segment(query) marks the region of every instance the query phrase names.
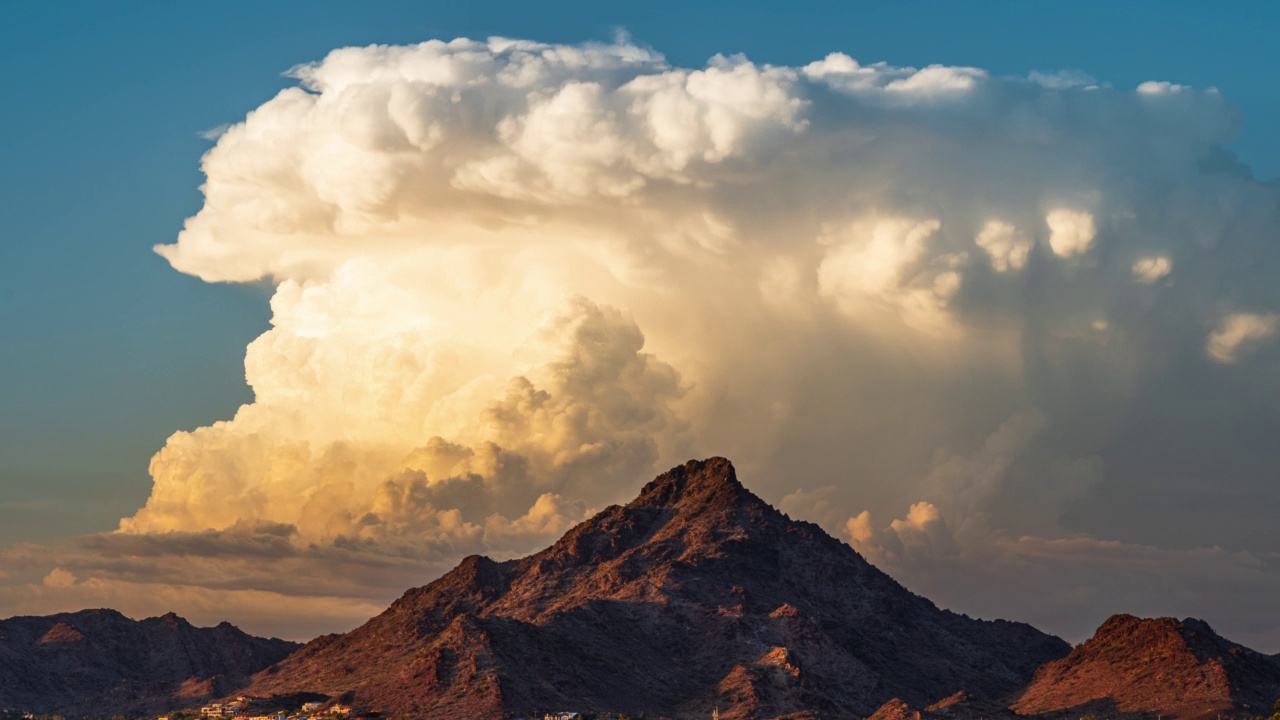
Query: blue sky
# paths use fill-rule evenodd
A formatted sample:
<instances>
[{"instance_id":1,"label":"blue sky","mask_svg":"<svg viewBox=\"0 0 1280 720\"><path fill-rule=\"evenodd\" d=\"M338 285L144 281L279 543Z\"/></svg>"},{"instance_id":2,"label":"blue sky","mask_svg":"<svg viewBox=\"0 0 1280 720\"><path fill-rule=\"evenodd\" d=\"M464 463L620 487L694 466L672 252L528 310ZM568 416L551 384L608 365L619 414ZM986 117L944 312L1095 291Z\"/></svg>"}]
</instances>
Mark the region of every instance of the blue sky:
<instances>
[{"instance_id":1,"label":"blue sky","mask_svg":"<svg viewBox=\"0 0 1280 720\"><path fill-rule=\"evenodd\" d=\"M861 61L920 67L934 63L982 67L994 75L1026 76L1031 71L1076 70L1126 90L1151 79L1218 89L1242 114L1242 131L1234 149L1261 179L1280 177L1280 146L1273 137L1280 124L1280 45L1274 41L1280 10L1276 3L1105 2L702 3L678 2L224 2L198 5L167 2L36 2L7 0L0 10L0 263L0 545L110 529L144 503L150 488L147 461L171 433L228 418L251 397L243 381L244 347L268 326L270 287L211 285L173 271L151 248L170 241L201 205L199 158L212 144L200 132L240 119L292 82L281 73L341 46L499 35L569 43L610 39L619 29L664 54L674 64L699 68L715 53L743 53L758 63L801 65L838 50Z\"/></svg>"}]
</instances>

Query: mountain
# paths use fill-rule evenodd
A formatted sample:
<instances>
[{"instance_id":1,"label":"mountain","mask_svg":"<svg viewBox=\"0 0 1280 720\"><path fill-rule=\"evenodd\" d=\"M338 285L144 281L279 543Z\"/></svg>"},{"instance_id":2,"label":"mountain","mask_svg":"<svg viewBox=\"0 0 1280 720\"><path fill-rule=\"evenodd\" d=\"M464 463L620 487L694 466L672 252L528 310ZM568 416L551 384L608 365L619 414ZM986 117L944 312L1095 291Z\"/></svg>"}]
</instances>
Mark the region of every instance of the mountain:
<instances>
[{"instance_id":1,"label":"mountain","mask_svg":"<svg viewBox=\"0 0 1280 720\"><path fill-rule=\"evenodd\" d=\"M198 702L202 699L223 695L247 684L253 673L285 658L300 646L296 643L250 636L226 622L211 628L197 628L175 614L135 621L113 610L89 610L41 617L16 617L0 621L0 709L68 715L100 715L153 713Z\"/></svg>"},{"instance_id":2,"label":"mountain","mask_svg":"<svg viewBox=\"0 0 1280 720\"><path fill-rule=\"evenodd\" d=\"M894 698L883 705L866 720L1019 720L1019 716L998 702L974 698L962 691L922 709L913 708L902 700Z\"/></svg>"},{"instance_id":3,"label":"mountain","mask_svg":"<svg viewBox=\"0 0 1280 720\"><path fill-rule=\"evenodd\" d=\"M1202 620L1169 618L1143 619L1128 615L1116 615L1108 619L1088 641L1075 648L1067 657L1049 663L1036 672L1032 682L1018 694L1010 708L1022 714L1055 714L1073 719L1085 714L1162 716L1174 720L1189 720L1244 715L1249 717L1270 715L1274 701L1280 697L1280 664L1273 658L1224 639Z\"/></svg>"},{"instance_id":4,"label":"mountain","mask_svg":"<svg viewBox=\"0 0 1280 720\"><path fill-rule=\"evenodd\" d=\"M1022 687L1041 664L1068 654L1068 644L1022 623L978 620L943 610L907 590L814 524L791 520L742 487L729 460L714 458L674 468L648 484L631 504L608 507L538 554L504 563L473 555L432 584L409 590L386 611L350 633L318 638L284 661L258 674L248 691L255 695L316 692L380 711L416 717L494 719L541 710L597 710L671 717L707 717L717 705L723 718L770 718L791 713L817 718L863 718L895 696L920 707L963 689L984 700L1004 696Z\"/></svg>"}]
</instances>

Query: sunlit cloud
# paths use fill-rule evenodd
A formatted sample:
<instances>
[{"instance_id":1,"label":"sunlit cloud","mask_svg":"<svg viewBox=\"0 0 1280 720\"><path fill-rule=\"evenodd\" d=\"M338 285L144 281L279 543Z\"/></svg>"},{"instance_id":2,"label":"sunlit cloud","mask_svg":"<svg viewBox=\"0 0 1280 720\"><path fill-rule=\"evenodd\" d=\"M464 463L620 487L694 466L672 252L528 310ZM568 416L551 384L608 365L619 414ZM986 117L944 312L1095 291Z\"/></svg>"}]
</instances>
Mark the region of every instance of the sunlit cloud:
<instances>
[{"instance_id":1,"label":"sunlit cloud","mask_svg":"<svg viewBox=\"0 0 1280 720\"><path fill-rule=\"evenodd\" d=\"M1149 284L1153 283L1168 275L1171 271L1172 267L1170 260L1166 257L1158 256L1142 258L1134 262L1132 269L1135 279L1142 283Z\"/></svg>"},{"instance_id":2,"label":"sunlit cloud","mask_svg":"<svg viewBox=\"0 0 1280 720\"><path fill-rule=\"evenodd\" d=\"M792 514L817 520L921 591L984 558L988 584L1057 567L1046 549L1080 542L1088 559L1116 535L1162 559L1153 572L1175 573L1184 538L1137 514L1144 493L1191 494L1210 486L1246 498L1276 467L1275 358L1266 353L1280 307L1280 290L1261 268L1275 267L1278 189L1206 161L1234 137L1238 119L1218 93L1158 83L1117 90L1073 74L1001 79L977 68L865 65L839 52L799 68L761 65L739 56L715 56L702 68L674 67L655 51L627 42L568 46L504 39L342 49L293 70L293 86L218 133L203 160L205 204L159 252L177 270L210 282L271 283L272 327L247 347L244 370L255 397L228 420L171 436L151 461L152 494L116 531L62 546L13 548L1 558L6 606L130 603L187 603L305 632L342 628L472 552L509 558L546 544L590 513L630 497L645 479L692 456L728 455L748 485ZM1116 577L1081 560L1056 586L1064 599L1047 610L995 601L976 584L957 583L945 601L972 613L1032 618L1059 632L1111 609L1105 594L1074 591ZM1279 541L1253 538L1259 546L1221 551L1232 560L1280 550ZM1239 575L1248 587L1269 587L1275 578L1268 566ZM1241 458L1225 479L1202 460L1218 454ZM1217 429L1242 416L1259 423L1250 437ZM1247 523L1260 518L1256 503L1221 508ZM1204 604L1207 589L1188 604L1253 614L1254 605Z\"/></svg>"},{"instance_id":3,"label":"sunlit cloud","mask_svg":"<svg viewBox=\"0 0 1280 720\"><path fill-rule=\"evenodd\" d=\"M1207 352L1216 361L1229 364L1235 362L1242 352L1274 336L1280 324L1280 317L1274 314L1234 313L1225 317L1210 335L1207 344Z\"/></svg>"}]
</instances>

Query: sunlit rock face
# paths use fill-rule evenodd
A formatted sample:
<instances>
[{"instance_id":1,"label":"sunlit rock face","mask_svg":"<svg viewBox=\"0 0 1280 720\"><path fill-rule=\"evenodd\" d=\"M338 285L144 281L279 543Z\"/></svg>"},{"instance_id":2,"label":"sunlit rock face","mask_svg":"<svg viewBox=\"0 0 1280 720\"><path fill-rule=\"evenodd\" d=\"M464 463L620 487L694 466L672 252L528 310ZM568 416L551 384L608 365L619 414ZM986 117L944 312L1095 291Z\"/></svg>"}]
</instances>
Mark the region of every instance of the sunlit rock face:
<instances>
[{"instance_id":1,"label":"sunlit rock face","mask_svg":"<svg viewBox=\"0 0 1280 720\"><path fill-rule=\"evenodd\" d=\"M1207 623L1191 618L1180 620L1171 617L1146 619L1117 614L1107 619L1088 641L1077 646L1068 656L1042 666L1028 686L1011 696L1011 709L1022 715L1047 715L1087 707L1122 715L1154 714L1181 720L1206 720L1224 715L1266 711L1274 706L1274 696L1280 693L1280 667L1274 659L1220 637Z\"/></svg>"}]
</instances>

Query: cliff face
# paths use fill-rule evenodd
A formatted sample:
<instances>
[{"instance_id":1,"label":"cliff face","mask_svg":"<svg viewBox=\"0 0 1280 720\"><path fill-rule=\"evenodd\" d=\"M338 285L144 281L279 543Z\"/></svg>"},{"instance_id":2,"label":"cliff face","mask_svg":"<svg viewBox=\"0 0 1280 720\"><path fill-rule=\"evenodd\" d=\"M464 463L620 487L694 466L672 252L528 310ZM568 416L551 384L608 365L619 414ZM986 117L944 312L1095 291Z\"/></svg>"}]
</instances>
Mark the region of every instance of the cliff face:
<instances>
[{"instance_id":1,"label":"cliff face","mask_svg":"<svg viewBox=\"0 0 1280 720\"><path fill-rule=\"evenodd\" d=\"M1108 619L1090 640L1074 649L1068 657L1046 664L1014 701L1011 709L1024 714L1069 714L1076 718L1081 711L1141 715L1159 715L1176 720L1191 720L1228 715L1270 715L1273 703L1280 695L1280 665L1273 659L1220 637L1203 620L1166 618L1146 619L1118 614Z\"/></svg>"},{"instance_id":2,"label":"cliff face","mask_svg":"<svg viewBox=\"0 0 1280 720\"><path fill-rule=\"evenodd\" d=\"M409 591L382 614L348 634L322 637L256 677L250 692L261 695L301 692L340 696L376 710L432 718L497 718L549 708L594 709L669 716L706 715L717 705L723 718L768 718L804 710L828 718L863 718L894 696L921 707L963 689L978 698L997 698L1021 688L1042 663L1067 655L1070 646L1027 625L1002 621L984 622L944 611L911 593L813 524L791 520L742 487L727 459L715 458L678 467L653 480L629 505L611 507L573 529L551 547L527 558L499 563L475 555L435 582Z\"/></svg>"},{"instance_id":3,"label":"cliff face","mask_svg":"<svg viewBox=\"0 0 1280 720\"><path fill-rule=\"evenodd\" d=\"M112 610L88 610L42 617L17 617L0 621L0 709L79 715L140 714L158 712L227 693L246 685L252 674L280 660L298 648L296 643L250 636L226 623L210 628L196 628L175 614L135 621Z\"/></svg>"}]
</instances>

